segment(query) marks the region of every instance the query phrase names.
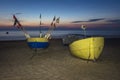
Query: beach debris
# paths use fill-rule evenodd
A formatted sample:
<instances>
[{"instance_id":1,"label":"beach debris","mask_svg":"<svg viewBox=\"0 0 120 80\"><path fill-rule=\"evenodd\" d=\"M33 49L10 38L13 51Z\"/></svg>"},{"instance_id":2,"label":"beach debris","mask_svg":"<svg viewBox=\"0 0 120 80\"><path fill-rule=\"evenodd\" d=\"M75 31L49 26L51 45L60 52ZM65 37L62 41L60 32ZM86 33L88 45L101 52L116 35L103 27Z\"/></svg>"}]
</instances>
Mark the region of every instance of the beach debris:
<instances>
[{"instance_id":1,"label":"beach debris","mask_svg":"<svg viewBox=\"0 0 120 80\"><path fill-rule=\"evenodd\" d=\"M68 34L64 36L63 37L62 39L63 45L67 46L72 43L72 42L77 40L81 38L79 36L81 35L73 34Z\"/></svg>"}]
</instances>

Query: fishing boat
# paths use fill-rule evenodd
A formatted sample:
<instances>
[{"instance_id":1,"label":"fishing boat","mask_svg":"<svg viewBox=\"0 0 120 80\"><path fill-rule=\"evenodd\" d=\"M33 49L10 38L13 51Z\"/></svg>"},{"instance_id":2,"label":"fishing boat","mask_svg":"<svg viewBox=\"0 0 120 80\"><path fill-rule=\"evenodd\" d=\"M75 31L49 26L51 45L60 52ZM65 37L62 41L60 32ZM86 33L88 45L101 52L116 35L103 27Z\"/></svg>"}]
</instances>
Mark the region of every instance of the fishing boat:
<instances>
[{"instance_id":1,"label":"fishing boat","mask_svg":"<svg viewBox=\"0 0 120 80\"><path fill-rule=\"evenodd\" d=\"M69 45L70 50L73 55L82 59L90 60L94 60L98 59L103 50L104 44L104 37L88 37L90 38L85 38L78 40L77 40L73 42Z\"/></svg>"},{"instance_id":2,"label":"fishing boat","mask_svg":"<svg viewBox=\"0 0 120 80\"><path fill-rule=\"evenodd\" d=\"M74 41L79 39L79 35L78 37L77 34L68 34L64 36L63 35L62 42L64 46L67 46Z\"/></svg>"},{"instance_id":3,"label":"fishing boat","mask_svg":"<svg viewBox=\"0 0 120 80\"><path fill-rule=\"evenodd\" d=\"M40 16L40 28L39 26L40 30L40 36L38 37L30 37L30 36L24 28L24 26L23 28L19 21L15 15L14 13L13 17L14 21L14 26L15 26L22 31L23 31L24 35L25 35L28 46L33 49L37 50L39 48L47 48L49 45L49 39L51 39L51 34L54 29L55 28L57 23L59 23L59 18L61 17L56 18L55 15L52 21L51 26L46 33L46 35L45 33L43 37L42 35L43 35L41 31L41 24L42 26L41 19L41 13Z\"/></svg>"},{"instance_id":4,"label":"fishing boat","mask_svg":"<svg viewBox=\"0 0 120 80\"><path fill-rule=\"evenodd\" d=\"M47 48L49 45L49 40L45 38L41 38L35 37L37 38L29 38L27 39L27 43L30 48Z\"/></svg>"}]
</instances>

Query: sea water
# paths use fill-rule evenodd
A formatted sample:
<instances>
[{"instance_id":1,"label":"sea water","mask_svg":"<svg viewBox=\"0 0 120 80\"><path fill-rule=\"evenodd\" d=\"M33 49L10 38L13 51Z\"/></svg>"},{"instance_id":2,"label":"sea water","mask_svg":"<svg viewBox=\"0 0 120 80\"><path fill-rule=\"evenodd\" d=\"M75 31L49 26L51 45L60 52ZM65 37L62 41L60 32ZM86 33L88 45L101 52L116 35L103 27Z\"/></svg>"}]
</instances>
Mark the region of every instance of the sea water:
<instances>
[{"instance_id":1,"label":"sea water","mask_svg":"<svg viewBox=\"0 0 120 80\"><path fill-rule=\"evenodd\" d=\"M25 40L26 39L23 32L18 30L13 31L15 30L1 30L0 33L0 41L9 40ZM86 30L85 32L87 36L102 36L106 38L120 38L120 31L106 31L108 30L104 31L99 31L91 30L93 31L89 30ZM84 36L84 31L80 30L73 30L70 29L66 30L54 30L51 34L52 38L62 38L66 35L71 34L75 34L79 35L83 34ZM27 31L31 37L39 37L39 32L40 34L39 30L35 30L31 31L33 30L29 30ZM42 34L44 35L47 31L48 30L42 30Z\"/></svg>"}]
</instances>

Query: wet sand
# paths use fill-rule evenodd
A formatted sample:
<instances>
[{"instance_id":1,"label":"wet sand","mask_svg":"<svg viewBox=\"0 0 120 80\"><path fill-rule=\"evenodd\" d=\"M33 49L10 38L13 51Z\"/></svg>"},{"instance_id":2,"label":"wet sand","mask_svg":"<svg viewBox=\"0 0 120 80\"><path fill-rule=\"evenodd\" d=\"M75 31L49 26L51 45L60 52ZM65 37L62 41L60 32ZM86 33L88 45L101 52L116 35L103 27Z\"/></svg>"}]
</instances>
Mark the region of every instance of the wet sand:
<instances>
[{"instance_id":1,"label":"wet sand","mask_svg":"<svg viewBox=\"0 0 120 80\"><path fill-rule=\"evenodd\" d=\"M0 44L0 80L120 80L120 39L105 39L105 44L104 49L101 55L97 61L95 62L89 61L87 64L87 61L80 59L75 57L70 54L68 46L63 46L62 41L63 40L58 39L56 40L50 40L50 46L46 49L40 49L33 58L31 58L34 52L34 51L27 46L26 41L1 41Z\"/></svg>"}]
</instances>

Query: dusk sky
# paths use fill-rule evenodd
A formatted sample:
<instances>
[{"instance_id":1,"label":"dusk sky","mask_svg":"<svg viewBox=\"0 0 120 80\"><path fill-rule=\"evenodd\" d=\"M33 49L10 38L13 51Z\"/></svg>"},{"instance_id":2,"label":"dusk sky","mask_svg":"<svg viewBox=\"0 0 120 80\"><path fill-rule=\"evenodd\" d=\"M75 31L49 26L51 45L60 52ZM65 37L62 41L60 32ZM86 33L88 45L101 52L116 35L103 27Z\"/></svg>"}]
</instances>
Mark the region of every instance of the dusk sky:
<instances>
[{"instance_id":1,"label":"dusk sky","mask_svg":"<svg viewBox=\"0 0 120 80\"><path fill-rule=\"evenodd\" d=\"M8 26L12 26L13 24L12 19L12 15L16 13L22 13L18 15L16 15L21 22L22 25L25 26L39 26L39 18L40 12L42 15L42 23L45 25L43 26L50 25L50 24L54 16L59 17L60 17L60 22L59 27L80 27L80 25L84 24L88 26L89 27L93 27L112 28L120 29L120 0L0 0L0 25L1 27Z\"/></svg>"}]
</instances>

